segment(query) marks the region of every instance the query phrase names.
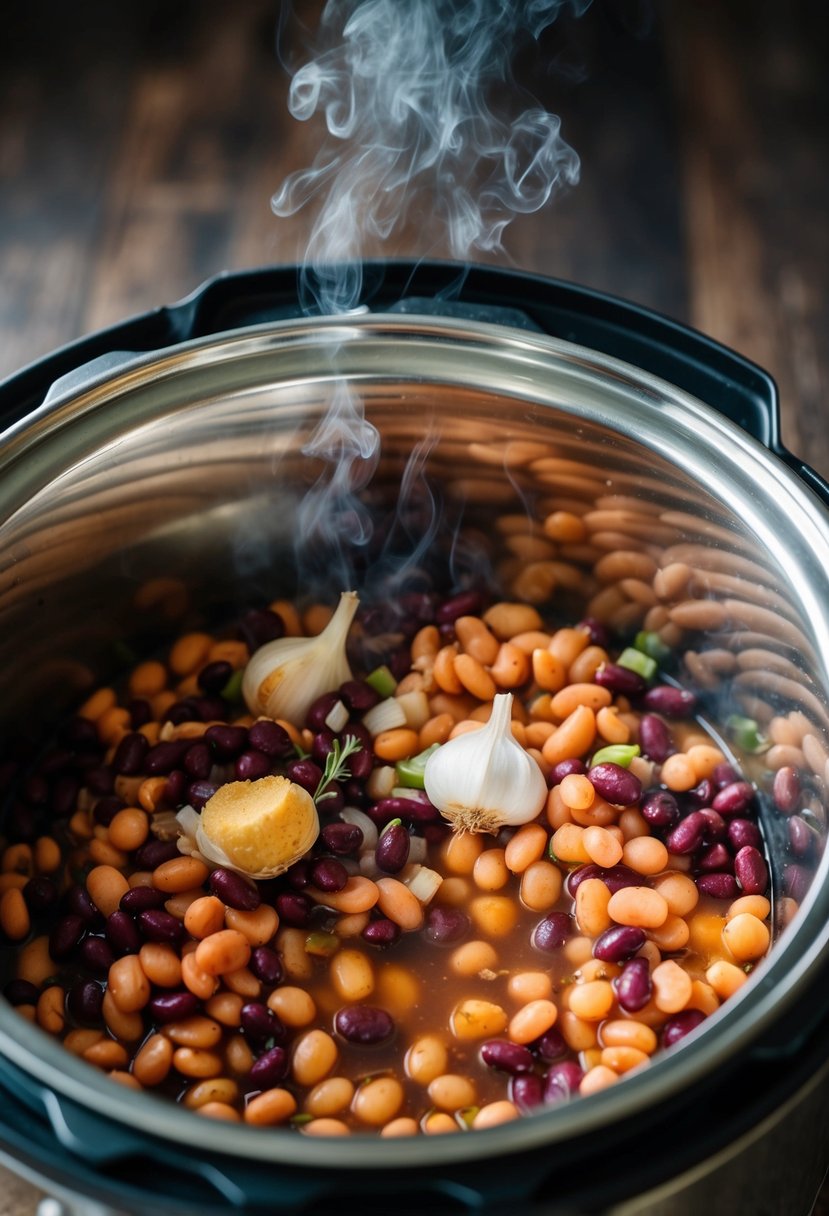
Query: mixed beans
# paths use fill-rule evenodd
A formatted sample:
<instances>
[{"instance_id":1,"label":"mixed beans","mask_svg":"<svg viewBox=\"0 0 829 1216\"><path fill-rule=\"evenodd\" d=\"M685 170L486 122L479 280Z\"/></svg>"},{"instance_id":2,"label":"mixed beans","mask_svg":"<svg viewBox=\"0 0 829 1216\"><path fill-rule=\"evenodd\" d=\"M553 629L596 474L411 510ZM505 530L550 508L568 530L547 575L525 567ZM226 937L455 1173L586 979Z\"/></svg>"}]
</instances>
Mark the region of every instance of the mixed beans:
<instances>
[{"instance_id":1,"label":"mixed beans","mask_svg":"<svg viewBox=\"0 0 829 1216\"><path fill-rule=\"evenodd\" d=\"M362 609L353 641L355 678L317 700L304 722L253 720L240 700L240 673L257 647L283 634L318 633L331 613L319 604L302 612L285 600L247 613L229 634L185 633L162 658L139 662L121 687L95 690L33 767L7 779L8 806L0 883L0 927L14 954L4 994L19 1012L124 1087L156 1091L202 1116L325 1136L372 1130L386 1137L483 1129L616 1083L695 1030L743 985L770 945L769 881L754 790L700 723L695 694L662 677L646 648L633 654L594 619L554 627L528 602L495 602L470 590L448 599L426 591L403 595L392 620L385 604ZM175 812L185 804L200 810L222 784L282 774L314 794L335 743L350 738L360 744L319 805L321 832L313 849L279 878L258 882L178 851ZM496 692L513 692L513 736L537 759L550 791L538 820L494 835L453 834L417 784L400 777L414 757L486 722ZM363 719L386 694L407 704L407 724L371 734ZM773 797L787 816L798 807L797 773L785 766L776 773ZM378 669L369 671L372 638L390 632L396 642ZM415 879L425 872L435 875L428 897Z\"/></svg>"}]
</instances>

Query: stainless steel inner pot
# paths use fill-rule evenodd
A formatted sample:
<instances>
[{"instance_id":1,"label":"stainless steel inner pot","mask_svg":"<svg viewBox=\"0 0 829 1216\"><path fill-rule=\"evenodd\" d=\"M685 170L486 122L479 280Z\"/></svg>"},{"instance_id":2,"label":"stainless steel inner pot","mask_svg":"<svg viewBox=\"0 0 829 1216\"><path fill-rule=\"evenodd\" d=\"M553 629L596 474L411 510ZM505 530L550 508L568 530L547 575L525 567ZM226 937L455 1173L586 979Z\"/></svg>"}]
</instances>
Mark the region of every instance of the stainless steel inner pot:
<instances>
[{"instance_id":1,"label":"stainless steel inner pot","mask_svg":"<svg viewBox=\"0 0 829 1216\"><path fill-rule=\"evenodd\" d=\"M313 1141L288 1133L214 1124L152 1097L114 1085L0 1003L0 1050L45 1087L113 1121L202 1151L299 1166L379 1169L488 1158L600 1129L675 1095L750 1046L807 992L829 940L829 861L822 854L829 747L829 518L814 494L759 443L686 393L623 363L549 337L484 323L379 315L261 325L125 360L77 389L65 387L7 433L0 455L0 717L3 731L43 731L98 681L118 673L125 645L172 636L246 602L309 590L302 582L307 547L298 534L298 508L332 466L303 452L340 385L358 397L382 441L376 470L357 496L379 520L391 520L414 471L444 512L428 543L446 567L446 583L479 575L506 597L532 598L567 616L588 611L635 630L656 602L681 626L687 678L714 696L720 728L731 712L752 716L767 730L786 717L800 732L796 754L809 795L808 815L819 845L806 863L786 855L783 818L767 805L764 829L775 859L776 945L742 990L686 1042L617 1087L483 1134L410 1140ZM618 578L604 557L619 549L648 554L660 570L685 563L690 575L660 600L649 580ZM559 506L584 514L590 538L544 556L538 523ZM752 772L762 789L770 786L761 756Z\"/></svg>"}]
</instances>

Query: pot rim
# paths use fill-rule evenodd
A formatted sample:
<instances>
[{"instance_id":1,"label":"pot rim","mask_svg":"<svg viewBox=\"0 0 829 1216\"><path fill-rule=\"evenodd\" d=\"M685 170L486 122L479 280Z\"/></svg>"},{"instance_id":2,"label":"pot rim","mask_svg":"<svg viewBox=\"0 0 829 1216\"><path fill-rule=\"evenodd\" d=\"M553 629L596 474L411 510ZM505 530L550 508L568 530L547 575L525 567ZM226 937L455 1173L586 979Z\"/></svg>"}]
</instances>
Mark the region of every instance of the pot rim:
<instances>
[{"instance_id":1,"label":"pot rim","mask_svg":"<svg viewBox=\"0 0 829 1216\"><path fill-rule=\"evenodd\" d=\"M473 1161L492 1154L516 1152L581 1136L667 1099L726 1064L738 1049L748 1048L803 995L820 968L829 945L829 855L824 855L804 902L782 939L740 992L707 1021L704 1028L622 1085L471 1136L382 1140L371 1134L326 1140L323 1161L318 1141L291 1133L215 1123L146 1094L123 1090L0 1002L0 1050L48 1089L150 1137L163 1137L204 1152L325 1169L388 1169L419 1164ZM556 385L578 380L628 398L639 420L660 410L661 426L645 436L670 460L667 431L692 439L681 468L698 479L709 470L707 454L714 452L769 498L780 493L808 532L812 547L820 541L829 555L829 516L813 494L774 454L695 397L661 379L613 357L556 338L479 321L361 312L353 315L273 322L188 341L168 350L127 357L122 366L94 371L82 388L67 386L4 433L0 471L21 459L45 439L113 400L194 373L231 373L248 358L336 342L346 361L393 339L435 343L442 352L484 350L513 371L509 396L549 404L549 384L532 380L547 371ZM575 412L629 438L621 419L582 403ZM368 370L367 377L386 383L411 379L411 373ZM420 367L418 383L447 383L447 374L431 375ZM483 382L481 389L499 397L500 388ZM469 368L456 381L470 387ZM332 372L315 380L336 379L341 373ZM829 627L822 621L825 641Z\"/></svg>"}]
</instances>

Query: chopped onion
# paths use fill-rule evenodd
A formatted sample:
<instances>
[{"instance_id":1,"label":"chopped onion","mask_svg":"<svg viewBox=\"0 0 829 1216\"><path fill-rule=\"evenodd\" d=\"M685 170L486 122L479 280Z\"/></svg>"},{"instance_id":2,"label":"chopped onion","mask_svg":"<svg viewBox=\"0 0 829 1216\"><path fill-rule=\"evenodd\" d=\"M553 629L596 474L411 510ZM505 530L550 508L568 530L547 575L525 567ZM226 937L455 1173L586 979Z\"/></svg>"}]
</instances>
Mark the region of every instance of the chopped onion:
<instances>
[{"instance_id":1,"label":"chopped onion","mask_svg":"<svg viewBox=\"0 0 829 1216\"><path fill-rule=\"evenodd\" d=\"M427 695L421 690L415 690L397 696L396 700L402 708L405 715L405 723L409 728L419 731L426 722L432 716Z\"/></svg>"},{"instance_id":2,"label":"chopped onion","mask_svg":"<svg viewBox=\"0 0 829 1216\"><path fill-rule=\"evenodd\" d=\"M395 766L383 765L372 770L366 784L366 791L369 797L374 801L391 796L397 778Z\"/></svg>"},{"instance_id":3,"label":"chopped onion","mask_svg":"<svg viewBox=\"0 0 829 1216\"><path fill-rule=\"evenodd\" d=\"M335 734L339 734L346 725L349 719L349 711L340 699L334 705L324 720L325 725Z\"/></svg>"},{"instance_id":4,"label":"chopped onion","mask_svg":"<svg viewBox=\"0 0 829 1216\"><path fill-rule=\"evenodd\" d=\"M397 698L391 697L380 702L365 713L362 720L363 724L373 737L386 730L406 726L406 718L404 710Z\"/></svg>"},{"instance_id":5,"label":"chopped onion","mask_svg":"<svg viewBox=\"0 0 829 1216\"><path fill-rule=\"evenodd\" d=\"M378 830L373 821L362 811L357 808L346 806L340 813L340 819L347 823L360 827L363 832L363 843L360 851L373 851L376 846L378 838Z\"/></svg>"}]
</instances>

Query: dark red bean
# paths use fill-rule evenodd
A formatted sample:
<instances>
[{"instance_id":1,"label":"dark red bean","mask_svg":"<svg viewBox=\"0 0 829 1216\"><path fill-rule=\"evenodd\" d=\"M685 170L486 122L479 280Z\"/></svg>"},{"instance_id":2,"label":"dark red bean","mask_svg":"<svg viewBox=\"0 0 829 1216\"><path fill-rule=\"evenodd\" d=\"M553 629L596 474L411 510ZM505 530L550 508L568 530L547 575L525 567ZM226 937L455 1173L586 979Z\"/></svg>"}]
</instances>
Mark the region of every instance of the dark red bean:
<instances>
[{"instance_id":1,"label":"dark red bean","mask_svg":"<svg viewBox=\"0 0 829 1216\"><path fill-rule=\"evenodd\" d=\"M97 1025L101 1021L104 992L102 985L92 980L80 980L70 987L67 999L67 1009L72 1019L77 1023L89 1025Z\"/></svg>"},{"instance_id":2,"label":"dark red bean","mask_svg":"<svg viewBox=\"0 0 829 1216\"><path fill-rule=\"evenodd\" d=\"M777 770L773 779L772 796L776 806L784 814L792 814L801 806L801 780L798 772L793 766L784 766Z\"/></svg>"},{"instance_id":3,"label":"dark red bean","mask_svg":"<svg viewBox=\"0 0 829 1216\"><path fill-rule=\"evenodd\" d=\"M361 935L365 941L372 945L383 947L391 945L399 938L401 930L399 926L387 918L380 918L368 922Z\"/></svg>"},{"instance_id":4,"label":"dark red bean","mask_svg":"<svg viewBox=\"0 0 829 1216\"><path fill-rule=\"evenodd\" d=\"M363 842L364 837L362 829L358 825L341 822L325 825L321 832L320 837L325 848L332 853L344 856L358 851Z\"/></svg>"},{"instance_id":5,"label":"dark red bean","mask_svg":"<svg viewBox=\"0 0 829 1216\"><path fill-rule=\"evenodd\" d=\"M109 826L117 813L126 806L125 802L120 798L114 795L110 795L98 799L95 804L93 810L93 815L97 823L103 826Z\"/></svg>"},{"instance_id":6,"label":"dark red bean","mask_svg":"<svg viewBox=\"0 0 829 1216\"><path fill-rule=\"evenodd\" d=\"M612 663L605 663L595 672L594 680L596 684L613 692L627 696L638 696L646 689L646 682L641 675L631 669L624 666Z\"/></svg>"},{"instance_id":7,"label":"dark red bean","mask_svg":"<svg viewBox=\"0 0 829 1216\"><path fill-rule=\"evenodd\" d=\"M138 886L129 890L121 897L119 909L131 916L137 916L139 912L154 908L161 908L169 897L169 893L158 890L152 887Z\"/></svg>"},{"instance_id":8,"label":"dark red bean","mask_svg":"<svg viewBox=\"0 0 829 1216\"><path fill-rule=\"evenodd\" d=\"M753 802L754 790L750 783L743 781L737 781L726 786L717 792L711 803L712 808L724 816L730 816L738 814L746 809Z\"/></svg>"},{"instance_id":9,"label":"dark red bean","mask_svg":"<svg viewBox=\"0 0 829 1216\"><path fill-rule=\"evenodd\" d=\"M253 1087L263 1090L277 1087L288 1075L290 1064L289 1054L284 1047L277 1045L267 1051L255 1061L248 1074L248 1079Z\"/></svg>"},{"instance_id":10,"label":"dark red bean","mask_svg":"<svg viewBox=\"0 0 829 1216\"><path fill-rule=\"evenodd\" d=\"M48 876L37 876L28 882L22 891L23 897L29 910L36 915L44 913L57 906L59 899L59 894L56 882Z\"/></svg>"},{"instance_id":11,"label":"dark red bean","mask_svg":"<svg viewBox=\"0 0 829 1216\"><path fill-rule=\"evenodd\" d=\"M403 797L390 797L379 800L367 811L373 820L377 823L376 815L383 821L383 826L393 818L399 818L411 824L432 822L440 819L440 813L427 797L419 793L411 798Z\"/></svg>"},{"instance_id":12,"label":"dark red bean","mask_svg":"<svg viewBox=\"0 0 829 1216\"><path fill-rule=\"evenodd\" d=\"M636 776L623 766L610 762L603 762L589 769L587 776L597 793L607 801L615 805L628 806L638 803L642 794L641 782Z\"/></svg>"},{"instance_id":13,"label":"dark red bean","mask_svg":"<svg viewBox=\"0 0 829 1216\"><path fill-rule=\"evenodd\" d=\"M808 855L816 839L816 835L803 818L794 814L788 821L788 832L790 845L793 853L800 858Z\"/></svg>"},{"instance_id":14,"label":"dark red bean","mask_svg":"<svg viewBox=\"0 0 829 1216\"><path fill-rule=\"evenodd\" d=\"M239 635L246 644L251 653L268 642L281 638L285 632L284 622L279 614L269 609L249 609L242 617L237 627Z\"/></svg>"},{"instance_id":15,"label":"dark red bean","mask_svg":"<svg viewBox=\"0 0 829 1216\"><path fill-rule=\"evenodd\" d=\"M144 761L149 749L149 743L145 736L138 732L131 732L123 735L116 747L112 761L112 766L117 774L133 776L143 771Z\"/></svg>"},{"instance_id":16,"label":"dark red bean","mask_svg":"<svg viewBox=\"0 0 829 1216\"><path fill-rule=\"evenodd\" d=\"M162 841L153 839L141 846L135 853L135 865L138 870L153 870L165 862L181 855L175 841Z\"/></svg>"},{"instance_id":17,"label":"dark red bean","mask_svg":"<svg viewBox=\"0 0 829 1216\"><path fill-rule=\"evenodd\" d=\"M667 1020L662 1030L662 1046L666 1048L674 1045L699 1026L705 1019L705 1014L695 1008L679 1012Z\"/></svg>"},{"instance_id":18,"label":"dark red bean","mask_svg":"<svg viewBox=\"0 0 829 1216\"><path fill-rule=\"evenodd\" d=\"M718 790L740 779L740 775L734 767L728 762L722 762L716 765L711 775L711 779L716 789Z\"/></svg>"},{"instance_id":19,"label":"dark red bean","mask_svg":"<svg viewBox=\"0 0 829 1216\"><path fill-rule=\"evenodd\" d=\"M703 872L713 872L717 871L730 872L733 868L733 859L730 851L723 842L718 842L703 850L697 860L698 869Z\"/></svg>"},{"instance_id":20,"label":"dark red bean","mask_svg":"<svg viewBox=\"0 0 829 1216\"><path fill-rule=\"evenodd\" d=\"M650 825L656 827L669 827L673 825L679 820L680 812L678 804L674 795L668 791L652 791L645 796L640 807L641 814Z\"/></svg>"},{"instance_id":21,"label":"dark red bean","mask_svg":"<svg viewBox=\"0 0 829 1216\"><path fill-rule=\"evenodd\" d=\"M711 803L717 792L713 782L710 778L705 778L685 794L686 800L693 806L702 808L708 807Z\"/></svg>"},{"instance_id":22,"label":"dark red bean","mask_svg":"<svg viewBox=\"0 0 829 1216\"><path fill-rule=\"evenodd\" d=\"M625 965L620 975L610 981L618 1003L625 1012L636 1012L644 1007L651 997L652 987L649 966L646 959L637 957L629 960Z\"/></svg>"},{"instance_id":23,"label":"dark red bean","mask_svg":"<svg viewBox=\"0 0 829 1216\"><path fill-rule=\"evenodd\" d=\"M239 910L252 911L259 907L261 900L260 892L254 883L238 874L222 867L218 867L211 872L209 879L209 891L230 907Z\"/></svg>"},{"instance_id":24,"label":"dark red bean","mask_svg":"<svg viewBox=\"0 0 829 1216\"><path fill-rule=\"evenodd\" d=\"M65 897L65 905L68 911L80 917L87 929L97 929L103 926L104 920L85 888L74 884L68 890Z\"/></svg>"},{"instance_id":25,"label":"dark red bean","mask_svg":"<svg viewBox=\"0 0 829 1216\"><path fill-rule=\"evenodd\" d=\"M380 696L371 686L360 680L351 680L342 684L339 689L339 696L350 712L355 713L362 713L372 708L379 703Z\"/></svg>"},{"instance_id":26,"label":"dark red bean","mask_svg":"<svg viewBox=\"0 0 829 1216\"><path fill-rule=\"evenodd\" d=\"M144 772L150 775L165 775L180 766L184 756L193 741L189 739L180 739L178 740L164 741L154 744L146 753L143 763Z\"/></svg>"},{"instance_id":27,"label":"dark red bean","mask_svg":"<svg viewBox=\"0 0 829 1216\"><path fill-rule=\"evenodd\" d=\"M298 892L283 892L276 897L275 906L281 923L288 926L298 928L307 928L310 922L311 913L314 905L308 897Z\"/></svg>"},{"instance_id":28,"label":"dark red bean","mask_svg":"<svg viewBox=\"0 0 829 1216\"><path fill-rule=\"evenodd\" d=\"M315 732L311 745L311 759L317 764L324 768L330 754L333 752L335 743L337 738L334 733L326 728Z\"/></svg>"},{"instance_id":29,"label":"dark red bean","mask_svg":"<svg viewBox=\"0 0 829 1216\"><path fill-rule=\"evenodd\" d=\"M86 925L80 916L73 914L63 916L54 926L49 936L49 953L55 961L62 962L71 958L81 941L86 931Z\"/></svg>"},{"instance_id":30,"label":"dark red bean","mask_svg":"<svg viewBox=\"0 0 829 1216\"><path fill-rule=\"evenodd\" d=\"M195 809L200 811L204 806L217 791L220 786L216 783L201 779L197 779L189 783L186 790L186 794L188 802Z\"/></svg>"},{"instance_id":31,"label":"dark red bean","mask_svg":"<svg viewBox=\"0 0 829 1216\"><path fill-rule=\"evenodd\" d=\"M564 945L572 933L572 924L570 916L563 912L552 912L538 922L532 932L531 943L534 948L545 953L554 951Z\"/></svg>"},{"instance_id":32,"label":"dark red bean","mask_svg":"<svg viewBox=\"0 0 829 1216\"><path fill-rule=\"evenodd\" d=\"M108 942L103 938L95 936L88 936L80 943L80 956L87 969L97 974L105 977L116 958L115 953Z\"/></svg>"},{"instance_id":33,"label":"dark red bean","mask_svg":"<svg viewBox=\"0 0 829 1216\"><path fill-rule=\"evenodd\" d=\"M573 1061L563 1061L552 1064L544 1079L543 1096L544 1103L553 1104L567 1099L577 1092L585 1074L581 1068Z\"/></svg>"},{"instance_id":34,"label":"dark red bean","mask_svg":"<svg viewBox=\"0 0 829 1216\"><path fill-rule=\"evenodd\" d=\"M162 797L163 801L174 807L180 807L184 802L187 783L187 776L182 769L174 769L167 777Z\"/></svg>"},{"instance_id":35,"label":"dark red bean","mask_svg":"<svg viewBox=\"0 0 829 1216\"><path fill-rule=\"evenodd\" d=\"M248 731L245 727L222 724L213 724L206 729L203 738L213 748L216 755L220 760L233 760L247 747Z\"/></svg>"},{"instance_id":36,"label":"dark red bean","mask_svg":"<svg viewBox=\"0 0 829 1216\"><path fill-rule=\"evenodd\" d=\"M435 944L442 945L454 944L466 936L470 929L471 923L469 916L459 908L438 906L430 907L427 911L423 933L427 940Z\"/></svg>"},{"instance_id":37,"label":"dark red bean","mask_svg":"<svg viewBox=\"0 0 829 1216\"><path fill-rule=\"evenodd\" d=\"M584 775L587 770L586 764L581 760L577 758L570 758L559 762L554 766L550 774L548 783L551 787L560 784L567 775Z\"/></svg>"},{"instance_id":38,"label":"dark red bean","mask_svg":"<svg viewBox=\"0 0 829 1216\"><path fill-rule=\"evenodd\" d=\"M569 1049L560 1030L556 1027L551 1027L530 1046L541 1061L548 1063L555 1061L566 1055Z\"/></svg>"},{"instance_id":39,"label":"dark red bean","mask_svg":"<svg viewBox=\"0 0 829 1216\"><path fill-rule=\"evenodd\" d=\"M643 754L655 762L660 764L677 751L671 731L665 722L658 716L654 714L646 714L641 717L639 728L639 741Z\"/></svg>"},{"instance_id":40,"label":"dark red bean","mask_svg":"<svg viewBox=\"0 0 829 1216\"><path fill-rule=\"evenodd\" d=\"M665 843L669 852L682 855L693 853L702 843L706 826L706 820L700 811L693 811L674 827L667 837Z\"/></svg>"},{"instance_id":41,"label":"dark red bean","mask_svg":"<svg viewBox=\"0 0 829 1216\"><path fill-rule=\"evenodd\" d=\"M327 729L326 724L326 719L340 700L339 691L329 691L318 697L311 705L306 715L306 726L311 730L317 732Z\"/></svg>"},{"instance_id":42,"label":"dark red bean","mask_svg":"<svg viewBox=\"0 0 829 1216\"><path fill-rule=\"evenodd\" d=\"M571 872L566 881L566 887L569 894L574 897L581 883L589 878L600 878L613 894L625 887L642 885L642 875L622 863L611 867L603 868L592 863L588 863Z\"/></svg>"},{"instance_id":43,"label":"dark red bean","mask_svg":"<svg viewBox=\"0 0 829 1216\"><path fill-rule=\"evenodd\" d=\"M370 1045L379 1043L387 1039L393 1034L395 1027L391 1015L383 1009L364 1005L352 1005L339 1010L335 1017L334 1022L336 1032L348 1042Z\"/></svg>"},{"instance_id":44,"label":"dark red bean","mask_svg":"<svg viewBox=\"0 0 829 1216\"><path fill-rule=\"evenodd\" d=\"M813 876L811 871L806 867L795 862L784 867L783 875L786 894L798 903L802 902L808 891Z\"/></svg>"},{"instance_id":45,"label":"dark red bean","mask_svg":"<svg viewBox=\"0 0 829 1216\"><path fill-rule=\"evenodd\" d=\"M703 844L712 844L725 841L727 837L727 824L721 815L710 807L701 807L698 813L703 816L705 823L703 834Z\"/></svg>"},{"instance_id":46,"label":"dark red bean","mask_svg":"<svg viewBox=\"0 0 829 1216\"><path fill-rule=\"evenodd\" d=\"M768 886L768 871L764 858L758 849L749 845L742 848L738 851L734 859L734 872L745 894L764 894Z\"/></svg>"},{"instance_id":47,"label":"dark red bean","mask_svg":"<svg viewBox=\"0 0 829 1216\"><path fill-rule=\"evenodd\" d=\"M437 625L453 624L460 616L479 615L483 605L483 599L479 591L471 590L459 593L439 604L435 613L435 620Z\"/></svg>"},{"instance_id":48,"label":"dark red bean","mask_svg":"<svg viewBox=\"0 0 829 1216\"><path fill-rule=\"evenodd\" d=\"M486 1042L482 1045L480 1051L483 1062L489 1067L514 1075L532 1072L534 1065L533 1055L527 1047L504 1039L494 1039Z\"/></svg>"},{"instance_id":49,"label":"dark red bean","mask_svg":"<svg viewBox=\"0 0 829 1216\"><path fill-rule=\"evenodd\" d=\"M265 719L259 719L248 730L248 744L251 748L268 756L275 757L286 755L293 752L293 745L287 731L276 722Z\"/></svg>"},{"instance_id":50,"label":"dark red bean","mask_svg":"<svg viewBox=\"0 0 829 1216\"><path fill-rule=\"evenodd\" d=\"M287 766L286 771L290 780L299 785L313 796L323 778L323 770L315 763L308 759L301 759L290 762Z\"/></svg>"},{"instance_id":51,"label":"dark red bean","mask_svg":"<svg viewBox=\"0 0 829 1216\"><path fill-rule=\"evenodd\" d=\"M375 851L375 862L380 870L388 874L395 874L402 870L408 860L410 848L410 840L408 832L402 824L393 822L385 828L379 838Z\"/></svg>"},{"instance_id":52,"label":"dark red bean","mask_svg":"<svg viewBox=\"0 0 829 1216\"><path fill-rule=\"evenodd\" d=\"M534 1073L526 1073L512 1077L509 1086L509 1096L513 1103L525 1114L541 1106L544 1101L544 1081L540 1076Z\"/></svg>"},{"instance_id":53,"label":"dark red bean","mask_svg":"<svg viewBox=\"0 0 829 1216\"><path fill-rule=\"evenodd\" d=\"M637 953L645 943L646 935L641 928L630 926L612 926L599 935L593 946L593 956L603 961L617 963L624 961Z\"/></svg>"},{"instance_id":54,"label":"dark red bean","mask_svg":"<svg viewBox=\"0 0 829 1216\"><path fill-rule=\"evenodd\" d=\"M207 664L198 672L197 681L199 688L204 692L210 695L219 695L233 675L233 666L225 660L218 660Z\"/></svg>"},{"instance_id":55,"label":"dark red bean","mask_svg":"<svg viewBox=\"0 0 829 1216\"><path fill-rule=\"evenodd\" d=\"M282 1042L288 1036L284 1025L277 1015L265 1004L255 1001L246 1003L242 1008L240 1014L241 1026L247 1037L256 1043L265 1044L270 1038L275 1042Z\"/></svg>"},{"instance_id":56,"label":"dark red bean","mask_svg":"<svg viewBox=\"0 0 829 1216\"><path fill-rule=\"evenodd\" d=\"M137 731L143 726L153 720L153 715L152 708L149 701L144 698L134 698L129 703L127 707L130 717L130 724L133 730Z\"/></svg>"},{"instance_id":57,"label":"dark red bean","mask_svg":"<svg viewBox=\"0 0 829 1216\"><path fill-rule=\"evenodd\" d=\"M249 970L267 987L274 987L281 983L284 977L284 969L281 957L272 947L264 946L258 946L253 949L249 963Z\"/></svg>"},{"instance_id":58,"label":"dark red bean","mask_svg":"<svg viewBox=\"0 0 829 1216\"><path fill-rule=\"evenodd\" d=\"M348 769L354 779L358 781L363 781L368 778L374 766L375 761L372 752L366 748L362 748L353 752L348 759ZM346 734L350 733L350 728L346 732Z\"/></svg>"},{"instance_id":59,"label":"dark red bean","mask_svg":"<svg viewBox=\"0 0 829 1216\"><path fill-rule=\"evenodd\" d=\"M577 623L576 628L588 632L591 644L599 646L603 649L608 650L611 644L611 635L607 626L603 623L592 617L586 617Z\"/></svg>"},{"instance_id":60,"label":"dark red bean","mask_svg":"<svg viewBox=\"0 0 829 1216\"><path fill-rule=\"evenodd\" d=\"M252 750L247 750L238 757L235 763L235 778L240 781L255 781L270 774L272 769L272 758L260 752Z\"/></svg>"},{"instance_id":61,"label":"dark red bean","mask_svg":"<svg viewBox=\"0 0 829 1216\"><path fill-rule=\"evenodd\" d=\"M332 857L324 857L311 862L310 875L311 884L323 891L336 892L343 890L348 880L349 874L342 862Z\"/></svg>"},{"instance_id":62,"label":"dark red bean","mask_svg":"<svg viewBox=\"0 0 829 1216\"><path fill-rule=\"evenodd\" d=\"M209 745L204 740L199 740L190 746L184 756L182 762L185 773L191 778L204 779L209 778L213 765L213 754Z\"/></svg>"},{"instance_id":63,"label":"dark red bean","mask_svg":"<svg viewBox=\"0 0 829 1216\"><path fill-rule=\"evenodd\" d=\"M181 940L184 934L183 925L173 916L164 909L149 909L138 914L138 926L142 934L150 941L177 945Z\"/></svg>"},{"instance_id":64,"label":"dark red bean","mask_svg":"<svg viewBox=\"0 0 829 1216\"><path fill-rule=\"evenodd\" d=\"M695 712L698 700L694 694L687 690L668 685L657 685L647 690L643 698L643 704L646 710L673 718L687 718Z\"/></svg>"},{"instance_id":65,"label":"dark red bean","mask_svg":"<svg viewBox=\"0 0 829 1216\"><path fill-rule=\"evenodd\" d=\"M119 956L138 952L142 944L141 937L131 916L119 908L106 919L105 931L107 940L115 952Z\"/></svg>"},{"instance_id":66,"label":"dark red bean","mask_svg":"<svg viewBox=\"0 0 829 1216\"><path fill-rule=\"evenodd\" d=\"M191 698L185 698L171 704L164 712L162 721L169 722L174 725L179 725L184 722L198 720L199 714Z\"/></svg>"},{"instance_id":67,"label":"dark red bean","mask_svg":"<svg viewBox=\"0 0 829 1216\"><path fill-rule=\"evenodd\" d=\"M189 1018L198 1012L200 1002L194 994L186 990L180 990L173 992L163 992L152 997L148 1005L149 1013L156 1024L165 1024Z\"/></svg>"},{"instance_id":68,"label":"dark red bean","mask_svg":"<svg viewBox=\"0 0 829 1216\"><path fill-rule=\"evenodd\" d=\"M33 983L19 979L15 979L8 982L3 989L3 994L5 998L11 1005L36 1004L39 998L40 991Z\"/></svg>"},{"instance_id":69,"label":"dark red bean","mask_svg":"<svg viewBox=\"0 0 829 1216\"><path fill-rule=\"evenodd\" d=\"M302 859L295 863L286 871L285 878L293 890L300 891L310 885L310 861Z\"/></svg>"},{"instance_id":70,"label":"dark red bean","mask_svg":"<svg viewBox=\"0 0 829 1216\"><path fill-rule=\"evenodd\" d=\"M740 891L734 874L718 872L700 875L695 879L697 887L701 893L720 899L734 899Z\"/></svg>"},{"instance_id":71,"label":"dark red bean","mask_svg":"<svg viewBox=\"0 0 829 1216\"><path fill-rule=\"evenodd\" d=\"M758 825L751 820L743 818L735 818L728 823L727 830L728 840L732 848L736 851L748 845L758 849L762 846L762 837Z\"/></svg>"},{"instance_id":72,"label":"dark red bean","mask_svg":"<svg viewBox=\"0 0 829 1216\"><path fill-rule=\"evenodd\" d=\"M93 795L104 797L112 794L114 789L115 775L114 771L110 765L100 765L86 771L84 778L85 784Z\"/></svg>"}]
</instances>

